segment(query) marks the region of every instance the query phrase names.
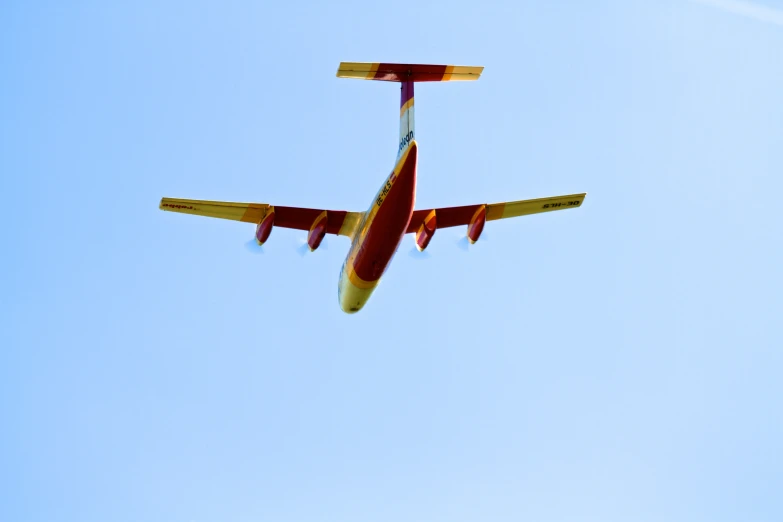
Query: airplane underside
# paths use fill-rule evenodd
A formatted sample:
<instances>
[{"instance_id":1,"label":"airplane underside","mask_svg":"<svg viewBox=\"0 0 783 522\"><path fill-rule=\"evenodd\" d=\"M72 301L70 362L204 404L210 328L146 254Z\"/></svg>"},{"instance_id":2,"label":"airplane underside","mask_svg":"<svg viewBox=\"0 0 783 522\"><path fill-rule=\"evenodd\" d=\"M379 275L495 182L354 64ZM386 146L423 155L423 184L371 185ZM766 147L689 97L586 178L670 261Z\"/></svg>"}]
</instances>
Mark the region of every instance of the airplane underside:
<instances>
[{"instance_id":1,"label":"airplane underside","mask_svg":"<svg viewBox=\"0 0 783 522\"><path fill-rule=\"evenodd\" d=\"M256 225L255 238L258 245L265 244L274 228L288 228L307 232L307 243L311 251L318 249L327 233L351 237L351 247L341 270L338 286L338 299L341 309L347 313L355 313L362 309L378 284L405 235L413 234L416 247L420 250L426 249L438 229L466 225L466 236L471 244L477 241L488 221L580 207L587 193L487 204L483 203L444 208L414 209L415 202L418 150L415 131L414 83L478 80L484 67L408 64L341 62L337 72L337 77L400 83L400 113L399 142L394 170L386 179L366 212L357 212L271 205L264 203L246 203L170 198L162 197L159 208L166 211L247 222Z\"/></svg>"},{"instance_id":2,"label":"airplane underside","mask_svg":"<svg viewBox=\"0 0 783 522\"><path fill-rule=\"evenodd\" d=\"M372 204L357 234L342 270L338 286L338 298L342 310L348 313L354 313L360 310L369 298L394 255L405 234L414 211L416 182L417 155L418 151L416 142L412 141Z\"/></svg>"}]
</instances>

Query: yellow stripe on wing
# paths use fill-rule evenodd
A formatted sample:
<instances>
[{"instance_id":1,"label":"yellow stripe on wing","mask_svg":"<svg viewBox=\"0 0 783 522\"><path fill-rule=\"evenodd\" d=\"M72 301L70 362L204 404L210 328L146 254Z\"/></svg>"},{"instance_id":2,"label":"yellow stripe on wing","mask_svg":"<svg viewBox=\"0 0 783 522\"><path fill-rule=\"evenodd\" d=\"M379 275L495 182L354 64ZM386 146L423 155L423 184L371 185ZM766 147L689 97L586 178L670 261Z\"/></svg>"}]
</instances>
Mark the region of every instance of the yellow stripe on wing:
<instances>
[{"instance_id":1,"label":"yellow stripe on wing","mask_svg":"<svg viewBox=\"0 0 783 522\"><path fill-rule=\"evenodd\" d=\"M487 205L487 215L486 219L489 221L558 210L573 208L578 208L583 202L586 196L586 192L580 194L576 194L534 199L492 204Z\"/></svg>"},{"instance_id":2,"label":"yellow stripe on wing","mask_svg":"<svg viewBox=\"0 0 783 522\"><path fill-rule=\"evenodd\" d=\"M217 218L233 220L252 223L259 223L263 217L269 205L262 203L242 203L170 198L162 198L159 206L160 210Z\"/></svg>"}]
</instances>

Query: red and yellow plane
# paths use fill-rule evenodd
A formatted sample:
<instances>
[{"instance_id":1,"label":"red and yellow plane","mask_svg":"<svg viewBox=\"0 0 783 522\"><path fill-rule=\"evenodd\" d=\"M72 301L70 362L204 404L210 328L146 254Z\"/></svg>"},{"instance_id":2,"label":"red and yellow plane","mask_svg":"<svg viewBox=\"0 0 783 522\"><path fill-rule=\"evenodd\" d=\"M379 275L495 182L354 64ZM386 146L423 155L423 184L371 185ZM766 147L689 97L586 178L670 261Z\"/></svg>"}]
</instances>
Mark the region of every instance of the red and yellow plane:
<instances>
[{"instance_id":1,"label":"red and yellow plane","mask_svg":"<svg viewBox=\"0 0 783 522\"><path fill-rule=\"evenodd\" d=\"M159 208L163 210L253 223L257 225L255 237L259 245L266 242L274 226L308 231L307 242L311 251L317 250L326 233L347 236L352 239L351 248L343 265L338 286L338 298L342 311L353 314L363 307L378 284L404 236L409 233L415 234L416 247L421 251L426 248L437 229L467 225L467 239L474 244L488 221L582 206L586 193L491 204L478 204L465 206L414 210L418 148L414 128L414 83L419 82L478 80L484 67L342 62L338 69L336 77L397 82L401 83L400 120L400 134L396 164L365 212L353 212L279 206L262 203L239 203L166 198L161 199Z\"/></svg>"}]
</instances>

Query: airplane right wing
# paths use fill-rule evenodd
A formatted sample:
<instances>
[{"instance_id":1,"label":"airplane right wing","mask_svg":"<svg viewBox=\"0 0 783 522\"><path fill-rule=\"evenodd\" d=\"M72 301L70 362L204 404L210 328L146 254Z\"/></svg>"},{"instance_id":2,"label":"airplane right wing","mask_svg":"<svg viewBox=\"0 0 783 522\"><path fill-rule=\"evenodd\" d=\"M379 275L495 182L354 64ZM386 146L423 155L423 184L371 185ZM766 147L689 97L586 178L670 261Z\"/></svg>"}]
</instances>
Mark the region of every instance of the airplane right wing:
<instances>
[{"instance_id":1,"label":"airplane right wing","mask_svg":"<svg viewBox=\"0 0 783 522\"><path fill-rule=\"evenodd\" d=\"M474 218L480 215L482 207L485 211L485 220L489 221L579 207L583 203L586 193L490 204L482 204L432 209L416 210L413 214L406 233L416 233L420 228L430 213L434 211L437 229L465 225L472 225Z\"/></svg>"}]
</instances>

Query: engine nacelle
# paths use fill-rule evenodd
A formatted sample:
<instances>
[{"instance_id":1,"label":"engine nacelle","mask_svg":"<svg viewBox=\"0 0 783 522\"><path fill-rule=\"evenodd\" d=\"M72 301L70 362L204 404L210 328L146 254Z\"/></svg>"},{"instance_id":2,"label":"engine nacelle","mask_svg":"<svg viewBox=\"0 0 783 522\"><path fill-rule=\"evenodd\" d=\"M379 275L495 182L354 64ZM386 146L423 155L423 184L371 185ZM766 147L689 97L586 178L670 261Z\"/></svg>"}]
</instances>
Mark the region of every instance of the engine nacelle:
<instances>
[{"instance_id":1,"label":"engine nacelle","mask_svg":"<svg viewBox=\"0 0 783 522\"><path fill-rule=\"evenodd\" d=\"M427 247L437 228L436 211L432 210L425 218L421 224L415 236L416 247L419 251L423 251Z\"/></svg>"},{"instance_id":2,"label":"engine nacelle","mask_svg":"<svg viewBox=\"0 0 783 522\"><path fill-rule=\"evenodd\" d=\"M474 244L479 238L483 230L486 220L486 205L481 205L476 211L472 217L470 222L468 225L467 236L471 244Z\"/></svg>"},{"instance_id":3,"label":"engine nacelle","mask_svg":"<svg viewBox=\"0 0 783 522\"><path fill-rule=\"evenodd\" d=\"M316 250L320 245L326 233L328 221L327 216L327 211L322 211L314 221L309 231L307 241L309 247L311 252Z\"/></svg>"},{"instance_id":4,"label":"engine nacelle","mask_svg":"<svg viewBox=\"0 0 783 522\"><path fill-rule=\"evenodd\" d=\"M258 245L263 245L267 240L272 230L274 224L275 212L273 206L269 206L261 222L257 226L255 237Z\"/></svg>"}]
</instances>

